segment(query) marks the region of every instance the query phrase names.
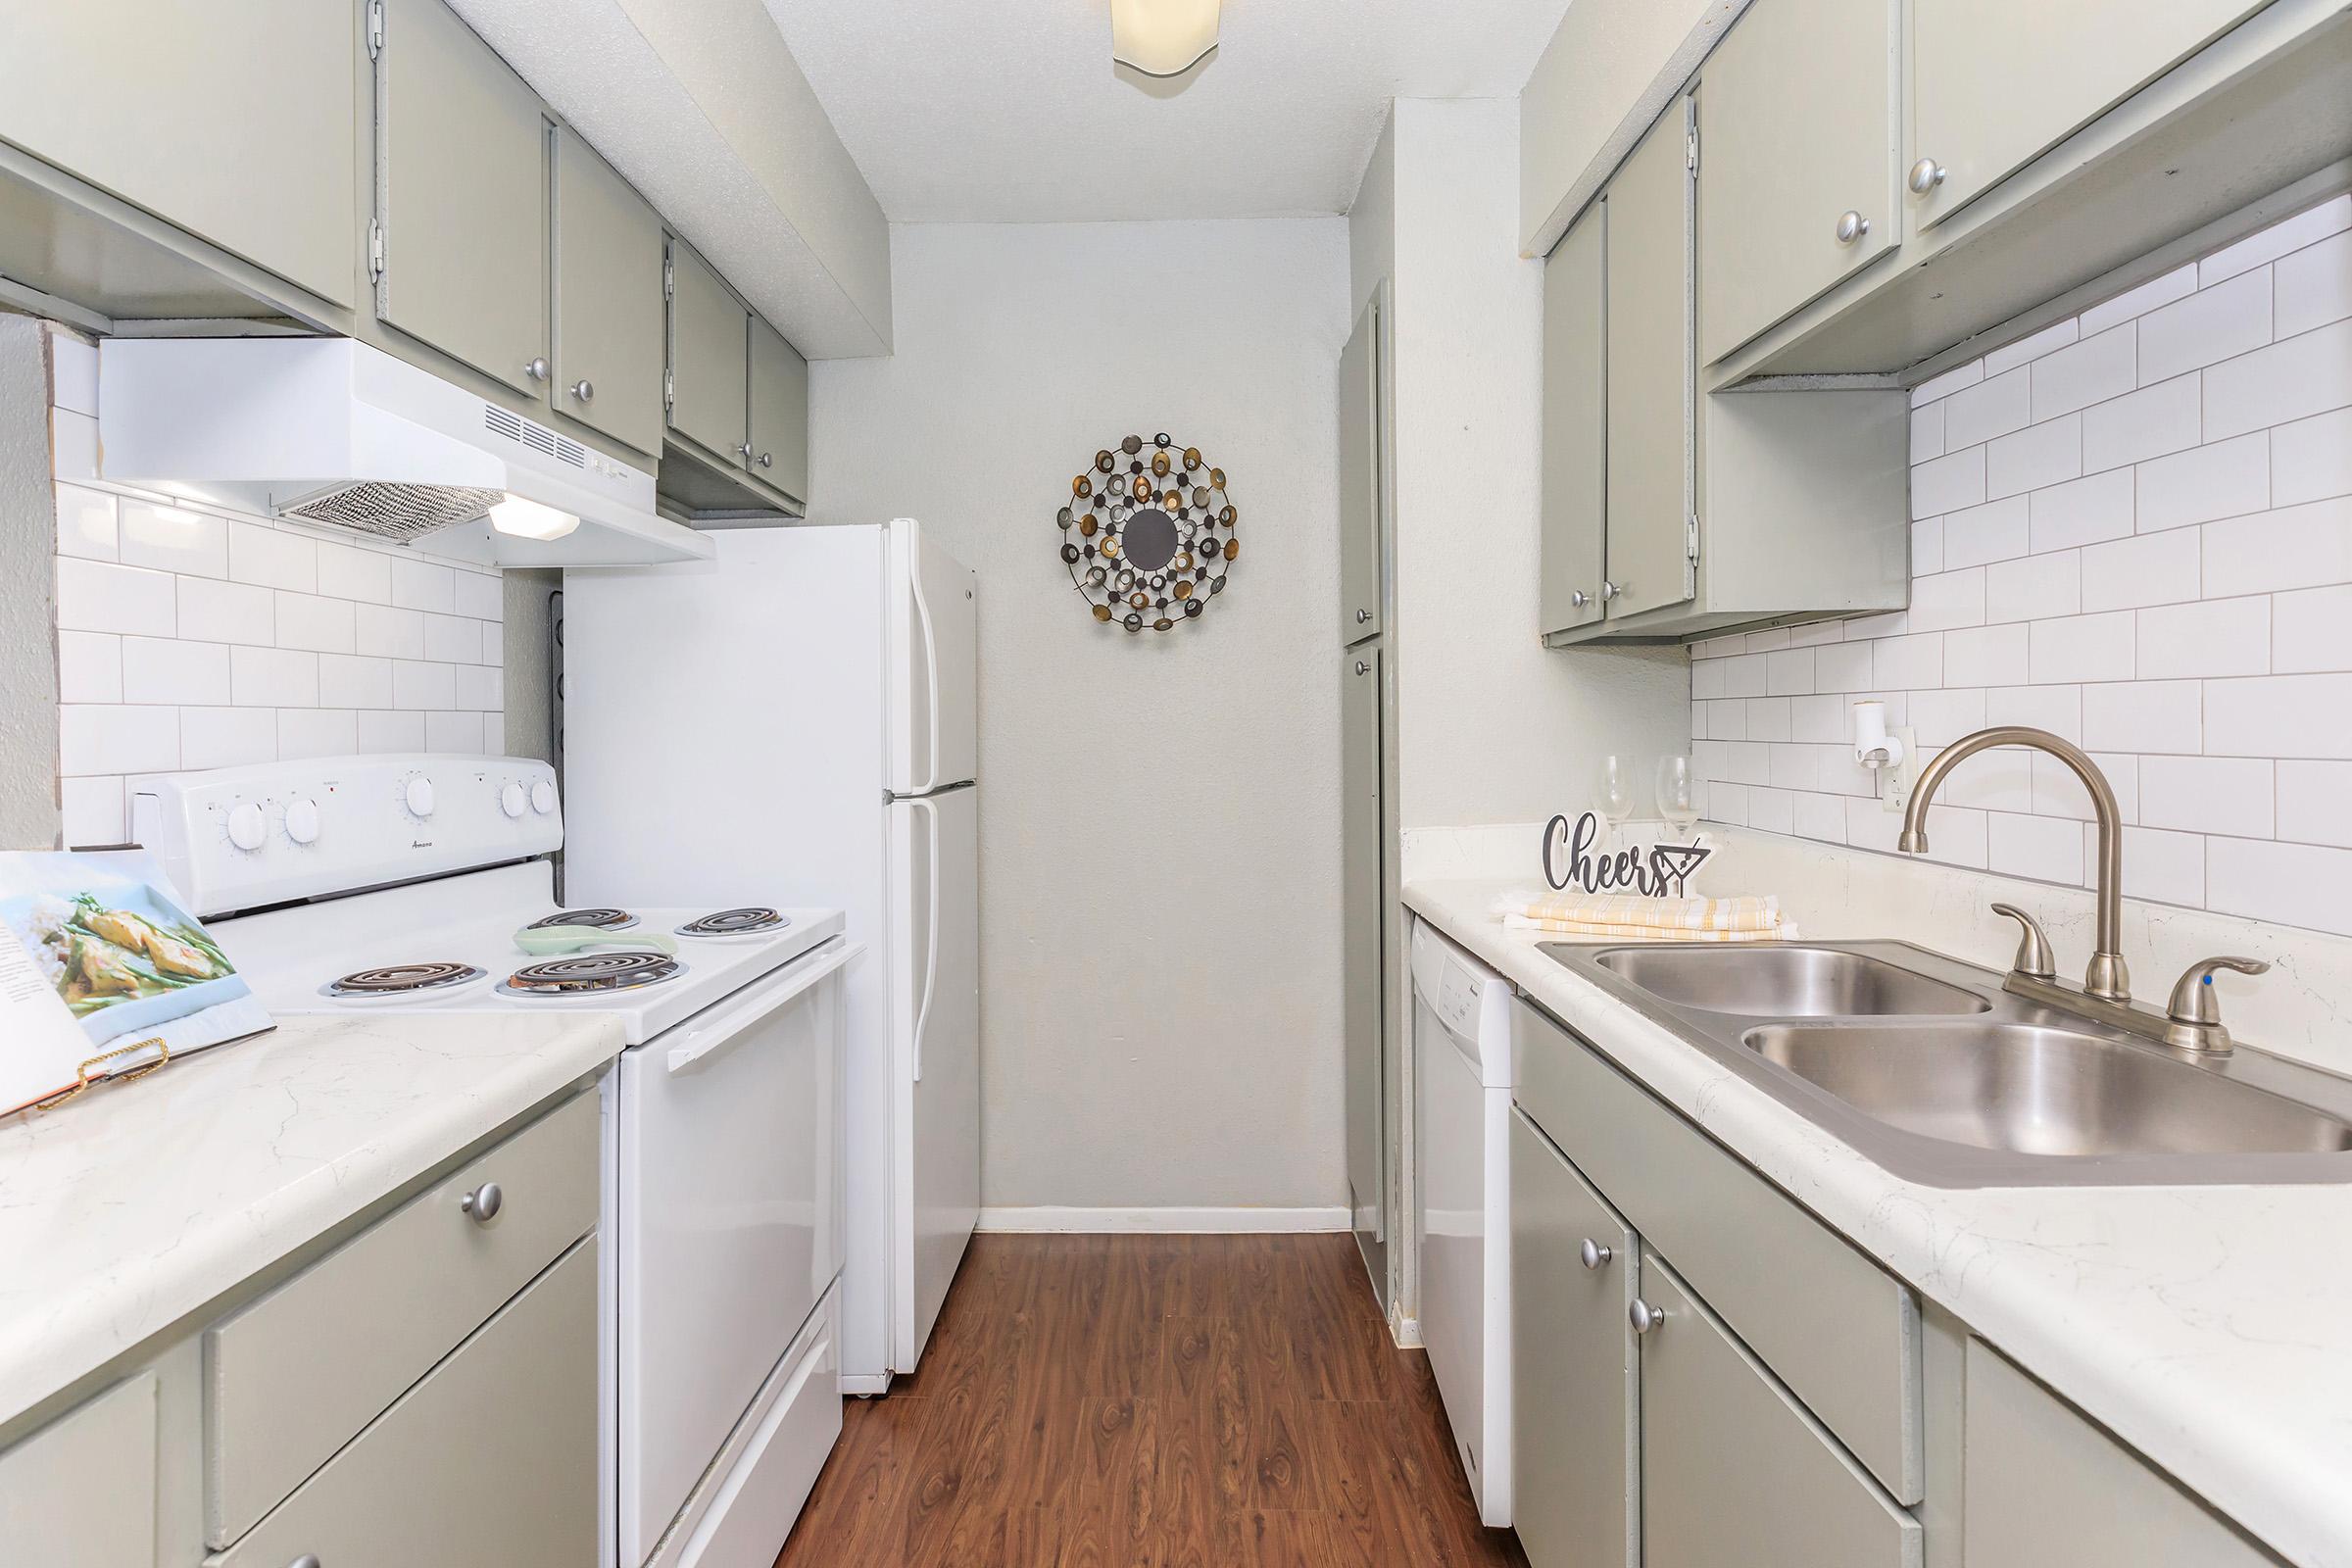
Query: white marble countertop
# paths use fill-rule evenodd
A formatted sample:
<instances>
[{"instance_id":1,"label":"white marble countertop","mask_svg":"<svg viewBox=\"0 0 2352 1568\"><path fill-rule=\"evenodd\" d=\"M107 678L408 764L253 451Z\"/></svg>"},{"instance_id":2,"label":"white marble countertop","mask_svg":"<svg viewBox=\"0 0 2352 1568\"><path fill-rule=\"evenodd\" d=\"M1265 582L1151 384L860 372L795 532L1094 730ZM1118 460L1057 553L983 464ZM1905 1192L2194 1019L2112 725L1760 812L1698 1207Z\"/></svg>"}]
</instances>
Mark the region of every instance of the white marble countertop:
<instances>
[{"instance_id":1,"label":"white marble countertop","mask_svg":"<svg viewBox=\"0 0 2352 1568\"><path fill-rule=\"evenodd\" d=\"M271 1034L192 1056L140 1083L113 1086L49 1113L0 1120L0 1421L6 1421L174 1322L619 1054L620 1027L604 1014L287 1017Z\"/></svg>"},{"instance_id":2,"label":"white marble countertop","mask_svg":"<svg viewBox=\"0 0 2352 1568\"><path fill-rule=\"evenodd\" d=\"M1811 1210L2230 1517L2302 1568L2352 1568L2352 1186L1945 1190L1903 1183L1661 1026L1538 953L1535 934L1504 929L1489 910L1505 881L1422 881L1406 885L1403 900Z\"/></svg>"}]
</instances>

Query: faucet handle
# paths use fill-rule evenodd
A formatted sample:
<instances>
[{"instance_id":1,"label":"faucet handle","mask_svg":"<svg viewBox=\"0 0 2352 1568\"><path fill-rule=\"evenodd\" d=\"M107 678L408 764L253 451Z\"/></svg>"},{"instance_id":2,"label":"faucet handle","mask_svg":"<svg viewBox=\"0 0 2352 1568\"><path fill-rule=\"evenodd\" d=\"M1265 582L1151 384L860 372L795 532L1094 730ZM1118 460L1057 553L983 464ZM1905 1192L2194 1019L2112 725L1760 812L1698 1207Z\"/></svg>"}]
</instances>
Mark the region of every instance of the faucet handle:
<instances>
[{"instance_id":1,"label":"faucet handle","mask_svg":"<svg viewBox=\"0 0 2352 1568\"><path fill-rule=\"evenodd\" d=\"M2168 1015L2176 1023L2216 1026L2221 1022L2219 1005L2212 983L2212 975L2216 970L2225 968L2248 975L2260 975L2272 967L2268 961L2237 956L2215 956L2193 963L2182 974L2173 990L2168 1006Z\"/></svg>"},{"instance_id":2,"label":"faucet handle","mask_svg":"<svg viewBox=\"0 0 2352 1568\"><path fill-rule=\"evenodd\" d=\"M2052 950L2044 930L2033 915L2009 904L1996 902L1989 906L1993 912L2016 920L2021 924L2020 945L2012 966L2014 972L2032 979L2050 980L2056 976Z\"/></svg>"}]
</instances>

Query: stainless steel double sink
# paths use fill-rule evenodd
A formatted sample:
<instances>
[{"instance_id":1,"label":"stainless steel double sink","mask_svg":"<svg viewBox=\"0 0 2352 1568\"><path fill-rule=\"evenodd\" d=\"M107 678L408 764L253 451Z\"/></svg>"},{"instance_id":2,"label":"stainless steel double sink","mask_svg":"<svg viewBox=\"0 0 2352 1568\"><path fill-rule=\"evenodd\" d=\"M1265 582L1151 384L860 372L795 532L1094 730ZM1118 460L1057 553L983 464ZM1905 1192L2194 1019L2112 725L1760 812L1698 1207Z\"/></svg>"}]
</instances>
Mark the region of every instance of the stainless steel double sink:
<instances>
[{"instance_id":1,"label":"stainless steel double sink","mask_svg":"<svg viewBox=\"0 0 2352 1568\"><path fill-rule=\"evenodd\" d=\"M1900 941L1769 945L1542 945L1551 958L1678 1034L1900 1178L1940 1187L2352 1182L2352 1080L2244 1046L2224 1056L2191 1055L2008 994L1999 976Z\"/></svg>"}]
</instances>

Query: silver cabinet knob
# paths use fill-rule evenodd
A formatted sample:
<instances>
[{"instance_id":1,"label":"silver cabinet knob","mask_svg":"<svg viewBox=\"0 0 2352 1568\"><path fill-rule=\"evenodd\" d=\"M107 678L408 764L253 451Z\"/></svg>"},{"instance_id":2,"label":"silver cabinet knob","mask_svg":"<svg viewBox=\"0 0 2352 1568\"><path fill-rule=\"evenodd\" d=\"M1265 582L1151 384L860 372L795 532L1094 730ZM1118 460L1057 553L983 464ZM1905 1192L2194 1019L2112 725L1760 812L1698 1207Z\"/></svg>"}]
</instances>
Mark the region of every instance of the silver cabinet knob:
<instances>
[{"instance_id":1,"label":"silver cabinet knob","mask_svg":"<svg viewBox=\"0 0 2352 1568\"><path fill-rule=\"evenodd\" d=\"M1924 195L1943 183L1948 172L1933 159L1922 157L1909 171L1906 182L1909 189L1916 194Z\"/></svg>"},{"instance_id":2,"label":"silver cabinet knob","mask_svg":"<svg viewBox=\"0 0 2352 1568\"><path fill-rule=\"evenodd\" d=\"M1571 599L1572 608L1583 610L1591 601L1591 597L1582 589L1572 590Z\"/></svg>"},{"instance_id":3,"label":"silver cabinet knob","mask_svg":"<svg viewBox=\"0 0 2352 1568\"><path fill-rule=\"evenodd\" d=\"M523 368L526 377L534 381L544 381L548 379L551 372L549 362L543 356L528 361Z\"/></svg>"},{"instance_id":4,"label":"silver cabinet knob","mask_svg":"<svg viewBox=\"0 0 2352 1568\"><path fill-rule=\"evenodd\" d=\"M1354 612L1355 621L1359 624L1367 623L1371 618L1371 612L1367 609L1359 608Z\"/></svg>"},{"instance_id":5,"label":"silver cabinet knob","mask_svg":"<svg viewBox=\"0 0 2352 1568\"><path fill-rule=\"evenodd\" d=\"M1668 1315L1664 1310L1653 1306L1637 1297L1629 1307L1628 1315L1632 1328L1637 1335L1647 1335L1661 1325Z\"/></svg>"},{"instance_id":6,"label":"silver cabinet knob","mask_svg":"<svg viewBox=\"0 0 2352 1568\"><path fill-rule=\"evenodd\" d=\"M482 1185L465 1196L461 1201L461 1209L478 1223L486 1223L495 1217L503 1206L503 1190L495 1181Z\"/></svg>"},{"instance_id":7,"label":"silver cabinet knob","mask_svg":"<svg viewBox=\"0 0 2352 1568\"><path fill-rule=\"evenodd\" d=\"M289 1564L287 1568L321 1568L320 1558L316 1553L305 1553Z\"/></svg>"},{"instance_id":8,"label":"silver cabinet knob","mask_svg":"<svg viewBox=\"0 0 2352 1568\"><path fill-rule=\"evenodd\" d=\"M1591 1238L1582 1240L1580 1250L1580 1261L1587 1270L1597 1270L1611 1261L1614 1255L1613 1249L1598 1244Z\"/></svg>"},{"instance_id":9,"label":"silver cabinet knob","mask_svg":"<svg viewBox=\"0 0 2352 1568\"><path fill-rule=\"evenodd\" d=\"M738 446L735 450L738 457L747 465L753 462L755 455L755 449L747 442Z\"/></svg>"},{"instance_id":10,"label":"silver cabinet knob","mask_svg":"<svg viewBox=\"0 0 2352 1568\"><path fill-rule=\"evenodd\" d=\"M1361 676L1369 673L1371 667L1367 661L1358 660L1353 662L1355 675Z\"/></svg>"},{"instance_id":11,"label":"silver cabinet knob","mask_svg":"<svg viewBox=\"0 0 2352 1568\"><path fill-rule=\"evenodd\" d=\"M1612 581L1604 579L1602 584L1600 597L1604 603L1613 601L1625 591L1623 586L1617 584Z\"/></svg>"},{"instance_id":12,"label":"silver cabinet knob","mask_svg":"<svg viewBox=\"0 0 2352 1568\"><path fill-rule=\"evenodd\" d=\"M757 462L760 467L764 469L772 466L773 461L773 453L763 452L759 455Z\"/></svg>"},{"instance_id":13,"label":"silver cabinet knob","mask_svg":"<svg viewBox=\"0 0 2352 1568\"><path fill-rule=\"evenodd\" d=\"M1849 210L1840 216L1836 224L1835 235L1838 243L1851 245L1870 232L1871 222L1856 210Z\"/></svg>"},{"instance_id":14,"label":"silver cabinet knob","mask_svg":"<svg viewBox=\"0 0 2352 1568\"><path fill-rule=\"evenodd\" d=\"M572 397L583 403L593 402L594 388L590 380L584 378L574 383L570 390Z\"/></svg>"}]
</instances>

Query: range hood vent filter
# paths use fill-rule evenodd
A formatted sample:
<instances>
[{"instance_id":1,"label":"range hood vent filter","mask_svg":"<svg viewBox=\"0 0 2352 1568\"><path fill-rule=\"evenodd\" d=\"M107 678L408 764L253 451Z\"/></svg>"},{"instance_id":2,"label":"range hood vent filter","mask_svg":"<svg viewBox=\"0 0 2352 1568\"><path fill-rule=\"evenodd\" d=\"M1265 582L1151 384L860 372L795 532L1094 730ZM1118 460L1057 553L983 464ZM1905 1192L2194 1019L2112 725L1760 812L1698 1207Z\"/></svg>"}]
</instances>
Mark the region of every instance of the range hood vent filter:
<instances>
[{"instance_id":1,"label":"range hood vent filter","mask_svg":"<svg viewBox=\"0 0 2352 1568\"><path fill-rule=\"evenodd\" d=\"M280 509L280 514L406 543L427 534L483 516L492 506L506 499L506 491L490 489L378 482L358 482L319 492Z\"/></svg>"}]
</instances>

